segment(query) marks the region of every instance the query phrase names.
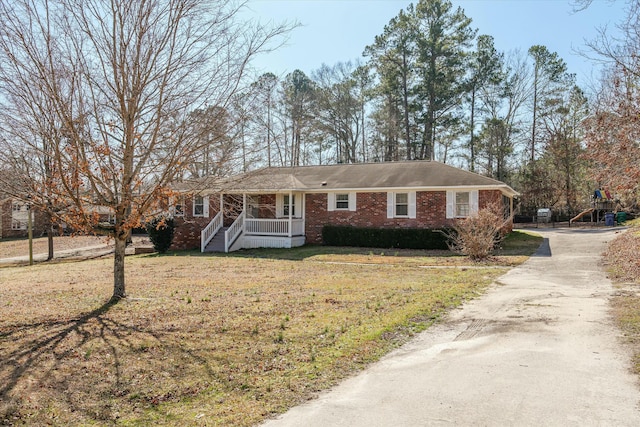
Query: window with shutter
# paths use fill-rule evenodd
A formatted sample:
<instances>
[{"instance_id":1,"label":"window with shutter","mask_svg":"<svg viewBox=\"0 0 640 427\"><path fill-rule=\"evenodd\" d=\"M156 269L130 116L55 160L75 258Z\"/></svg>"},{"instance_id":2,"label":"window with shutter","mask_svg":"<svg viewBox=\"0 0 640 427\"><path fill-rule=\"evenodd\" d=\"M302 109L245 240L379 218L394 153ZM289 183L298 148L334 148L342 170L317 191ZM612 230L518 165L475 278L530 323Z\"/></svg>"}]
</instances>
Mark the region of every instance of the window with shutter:
<instances>
[{"instance_id":1,"label":"window with shutter","mask_svg":"<svg viewBox=\"0 0 640 427\"><path fill-rule=\"evenodd\" d=\"M395 217L404 217L408 216L409 198L407 193L395 193Z\"/></svg>"},{"instance_id":2,"label":"window with shutter","mask_svg":"<svg viewBox=\"0 0 640 427\"><path fill-rule=\"evenodd\" d=\"M196 217L200 217L204 216L204 197L202 196L194 196L193 201L193 216Z\"/></svg>"},{"instance_id":3,"label":"window with shutter","mask_svg":"<svg viewBox=\"0 0 640 427\"><path fill-rule=\"evenodd\" d=\"M347 193L343 194L336 194L335 199L336 203L335 208L337 210L348 210L349 208L349 195L350 194Z\"/></svg>"}]
</instances>

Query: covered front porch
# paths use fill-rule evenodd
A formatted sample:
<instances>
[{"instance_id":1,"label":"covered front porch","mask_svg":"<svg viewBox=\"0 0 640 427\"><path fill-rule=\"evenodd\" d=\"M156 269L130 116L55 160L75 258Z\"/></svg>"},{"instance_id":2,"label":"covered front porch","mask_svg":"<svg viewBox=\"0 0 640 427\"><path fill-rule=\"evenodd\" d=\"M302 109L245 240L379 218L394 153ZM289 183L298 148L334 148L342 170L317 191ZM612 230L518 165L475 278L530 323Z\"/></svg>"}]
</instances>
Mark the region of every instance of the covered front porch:
<instances>
[{"instance_id":1,"label":"covered front porch","mask_svg":"<svg viewBox=\"0 0 640 427\"><path fill-rule=\"evenodd\" d=\"M211 221L201 232L201 252L229 252L241 249L260 248L289 248L305 245L305 236L304 193L294 192L265 194L261 193L220 193L219 198L219 208L218 212Z\"/></svg>"}]
</instances>

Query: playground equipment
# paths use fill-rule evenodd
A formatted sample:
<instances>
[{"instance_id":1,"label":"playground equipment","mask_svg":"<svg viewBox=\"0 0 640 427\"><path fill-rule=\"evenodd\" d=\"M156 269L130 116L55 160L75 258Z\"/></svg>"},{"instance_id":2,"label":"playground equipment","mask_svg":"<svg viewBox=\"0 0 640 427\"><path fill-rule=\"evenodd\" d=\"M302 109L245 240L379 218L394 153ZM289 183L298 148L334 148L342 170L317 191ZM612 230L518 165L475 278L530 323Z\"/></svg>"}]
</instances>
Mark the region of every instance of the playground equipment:
<instances>
[{"instance_id":1,"label":"playground equipment","mask_svg":"<svg viewBox=\"0 0 640 427\"><path fill-rule=\"evenodd\" d=\"M594 211L594 208L590 208L583 211L574 217L570 219L570 224L577 220L582 218L584 215L595 212Z\"/></svg>"},{"instance_id":2,"label":"playground equipment","mask_svg":"<svg viewBox=\"0 0 640 427\"><path fill-rule=\"evenodd\" d=\"M591 207L581 212L569 221L570 225L584 217L585 215L590 214L591 218L591 222L594 222L594 214L596 224L599 224L603 220L607 226L613 226L618 218L617 214L619 209L619 201L615 200L609 190L596 189L591 197Z\"/></svg>"}]
</instances>

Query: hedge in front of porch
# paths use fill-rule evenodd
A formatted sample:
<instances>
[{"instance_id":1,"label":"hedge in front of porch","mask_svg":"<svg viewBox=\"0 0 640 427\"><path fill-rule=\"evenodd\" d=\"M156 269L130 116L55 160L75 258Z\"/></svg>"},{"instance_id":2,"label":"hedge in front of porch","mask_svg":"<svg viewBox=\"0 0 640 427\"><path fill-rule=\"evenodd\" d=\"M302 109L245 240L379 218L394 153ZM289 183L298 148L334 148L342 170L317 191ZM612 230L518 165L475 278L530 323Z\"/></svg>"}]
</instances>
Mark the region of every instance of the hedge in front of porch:
<instances>
[{"instance_id":1,"label":"hedge in front of porch","mask_svg":"<svg viewBox=\"0 0 640 427\"><path fill-rule=\"evenodd\" d=\"M441 250L446 250L450 248L447 244L448 239L447 234L449 230L445 229L389 228L371 228L344 226L324 225L322 231L323 244L331 246L343 246L389 248L416 249Z\"/></svg>"}]
</instances>

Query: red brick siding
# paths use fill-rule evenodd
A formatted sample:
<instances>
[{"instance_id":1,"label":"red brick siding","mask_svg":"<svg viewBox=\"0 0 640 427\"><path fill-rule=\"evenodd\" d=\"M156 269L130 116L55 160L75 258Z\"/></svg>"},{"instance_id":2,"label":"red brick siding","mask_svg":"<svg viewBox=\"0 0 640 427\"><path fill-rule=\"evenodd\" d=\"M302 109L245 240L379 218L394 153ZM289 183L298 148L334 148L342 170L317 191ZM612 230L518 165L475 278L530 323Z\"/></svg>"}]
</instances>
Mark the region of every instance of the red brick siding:
<instances>
[{"instance_id":1,"label":"red brick siding","mask_svg":"<svg viewBox=\"0 0 640 427\"><path fill-rule=\"evenodd\" d=\"M484 190L479 192L479 209L483 209L488 205L493 202L502 203L502 193L498 190Z\"/></svg>"},{"instance_id":2,"label":"red brick siding","mask_svg":"<svg viewBox=\"0 0 640 427\"><path fill-rule=\"evenodd\" d=\"M349 225L359 227L390 228L437 228L451 225L452 220L446 219L446 191L417 191L416 196L416 218L387 218L387 192L362 192L356 194L356 211L327 211L327 193L307 194L305 198L306 243L322 243L322 227L327 224L336 225ZM213 195L209 197L210 214L208 218L192 218L192 198L186 197L183 218L176 218L176 228L172 249L194 249L200 247L200 232L219 211L219 197ZM260 206L259 211L259 218L274 218L276 194L254 196ZM503 200L500 190L479 191L479 208L481 209L491 202ZM238 199L225 197L225 217L234 210L231 206L238 203ZM225 219L225 225L229 225L235 218Z\"/></svg>"},{"instance_id":3,"label":"red brick siding","mask_svg":"<svg viewBox=\"0 0 640 427\"><path fill-rule=\"evenodd\" d=\"M416 218L387 218L387 192L377 192L357 193L356 200L356 211L327 211L327 194L307 194L306 199L306 243L322 243L322 227L327 224L334 225L349 225L357 227L390 228L436 228L450 226L454 220L446 219L446 191L417 191L416 196ZM502 193L498 190L479 191L479 209L483 209L489 202L502 200Z\"/></svg>"},{"instance_id":4,"label":"red brick siding","mask_svg":"<svg viewBox=\"0 0 640 427\"><path fill-rule=\"evenodd\" d=\"M496 203L503 204L503 197L502 193L498 190L488 190L484 191L479 191L479 209L485 208L488 205L495 202ZM504 231L507 232L511 232L513 229L513 222L509 222L506 227ZM505 206L508 213L509 206ZM506 200L504 203L508 203Z\"/></svg>"},{"instance_id":5,"label":"red brick siding","mask_svg":"<svg viewBox=\"0 0 640 427\"><path fill-rule=\"evenodd\" d=\"M273 219L276 215L276 194L265 194L261 195L252 196L259 206L257 218Z\"/></svg>"},{"instance_id":6,"label":"red brick siding","mask_svg":"<svg viewBox=\"0 0 640 427\"><path fill-rule=\"evenodd\" d=\"M219 196L209 196L209 217L193 217L193 198L189 196L185 197L184 204L184 216L176 217L174 219L175 228L173 242L171 248L173 250L177 250L200 249L200 235L202 231L219 211Z\"/></svg>"},{"instance_id":7,"label":"red brick siding","mask_svg":"<svg viewBox=\"0 0 640 427\"><path fill-rule=\"evenodd\" d=\"M447 225L446 214L446 194L443 190L436 192L416 192L416 219L402 218L387 218L387 192L378 192L356 193L356 211L327 211L327 194L307 194L306 199L306 242L311 243L322 243L321 235L323 226L327 224L334 225L349 225L359 227L386 228L435 228Z\"/></svg>"}]
</instances>

